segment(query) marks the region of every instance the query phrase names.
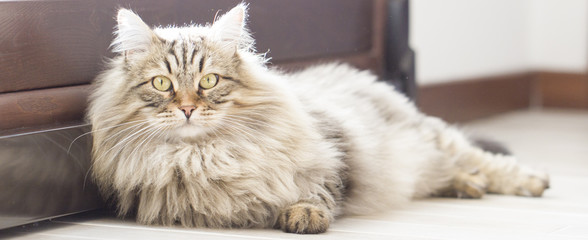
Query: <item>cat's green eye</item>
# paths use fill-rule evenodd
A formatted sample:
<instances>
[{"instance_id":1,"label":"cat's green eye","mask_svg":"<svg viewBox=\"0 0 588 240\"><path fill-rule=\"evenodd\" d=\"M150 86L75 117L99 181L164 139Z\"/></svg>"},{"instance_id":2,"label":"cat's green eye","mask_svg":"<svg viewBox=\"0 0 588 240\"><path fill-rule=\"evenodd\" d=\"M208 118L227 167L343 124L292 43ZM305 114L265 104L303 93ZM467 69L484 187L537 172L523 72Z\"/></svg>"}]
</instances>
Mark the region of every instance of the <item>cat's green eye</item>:
<instances>
[{"instance_id":1,"label":"cat's green eye","mask_svg":"<svg viewBox=\"0 0 588 240\"><path fill-rule=\"evenodd\" d=\"M172 83L170 79L164 76L157 76L153 78L152 83L153 87L158 90L161 91L168 91L171 89Z\"/></svg>"},{"instance_id":2,"label":"cat's green eye","mask_svg":"<svg viewBox=\"0 0 588 240\"><path fill-rule=\"evenodd\" d=\"M208 74L201 78L201 79L199 84L201 88L205 89L209 89L214 87L218 83L219 77L219 75L215 74Z\"/></svg>"}]
</instances>

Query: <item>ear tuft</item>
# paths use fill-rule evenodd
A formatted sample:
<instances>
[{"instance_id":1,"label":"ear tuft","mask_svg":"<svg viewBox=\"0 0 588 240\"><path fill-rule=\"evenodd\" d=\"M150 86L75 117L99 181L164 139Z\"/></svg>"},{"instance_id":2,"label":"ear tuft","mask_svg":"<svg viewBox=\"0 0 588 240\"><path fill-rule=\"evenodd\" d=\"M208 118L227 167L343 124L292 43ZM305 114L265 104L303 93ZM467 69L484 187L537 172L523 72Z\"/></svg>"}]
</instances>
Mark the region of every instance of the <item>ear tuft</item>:
<instances>
[{"instance_id":1,"label":"ear tuft","mask_svg":"<svg viewBox=\"0 0 588 240\"><path fill-rule=\"evenodd\" d=\"M228 44L237 48L249 48L252 44L252 40L246 27L247 11L248 6L244 3L240 3L240 4L233 8L228 12L222 16L217 19L214 23L211 28L214 39Z\"/></svg>"},{"instance_id":2,"label":"ear tuft","mask_svg":"<svg viewBox=\"0 0 588 240\"><path fill-rule=\"evenodd\" d=\"M117 25L115 33L115 38L111 45L113 52L120 53L130 53L147 51L155 38L154 34L148 25L144 23L140 17L128 9L121 8L118 12L117 19Z\"/></svg>"}]
</instances>

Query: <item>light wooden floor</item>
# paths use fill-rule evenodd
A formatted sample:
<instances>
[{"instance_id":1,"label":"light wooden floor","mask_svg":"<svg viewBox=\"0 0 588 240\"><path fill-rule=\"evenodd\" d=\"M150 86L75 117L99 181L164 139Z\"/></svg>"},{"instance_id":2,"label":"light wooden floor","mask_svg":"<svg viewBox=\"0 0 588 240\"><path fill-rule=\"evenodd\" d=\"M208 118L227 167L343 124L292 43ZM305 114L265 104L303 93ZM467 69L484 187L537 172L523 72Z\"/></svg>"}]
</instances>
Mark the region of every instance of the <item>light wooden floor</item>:
<instances>
[{"instance_id":1,"label":"light wooden floor","mask_svg":"<svg viewBox=\"0 0 588 240\"><path fill-rule=\"evenodd\" d=\"M551 174L551 187L542 198L527 198L508 196L488 195L480 200L454 199L429 199L416 201L401 209L397 209L377 215L356 217L345 217L335 222L326 234L310 236L288 234L275 230L253 229L214 230L208 229L193 229L140 226L131 221L120 220L98 213L62 218L25 227L19 227L3 233L5 237L17 239L216 239L417 239L588 239L588 111L574 111L546 110L541 112L535 111L515 112L471 123L464 127L470 131L493 137L507 144L524 163L548 170Z\"/></svg>"}]
</instances>

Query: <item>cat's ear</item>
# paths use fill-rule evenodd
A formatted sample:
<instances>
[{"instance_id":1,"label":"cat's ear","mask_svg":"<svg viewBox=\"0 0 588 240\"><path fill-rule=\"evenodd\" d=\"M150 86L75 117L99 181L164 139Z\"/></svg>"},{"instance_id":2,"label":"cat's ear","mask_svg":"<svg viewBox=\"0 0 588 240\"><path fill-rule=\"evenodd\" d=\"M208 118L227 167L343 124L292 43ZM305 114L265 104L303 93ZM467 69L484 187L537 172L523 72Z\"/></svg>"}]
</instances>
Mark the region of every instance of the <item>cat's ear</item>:
<instances>
[{"instance_id":1,"label":"cat's ear","mask_svg":"<svg viewBox=\"0 0 588 240\"><path fill-rule=\"evenodd\" d=\"M228 47L233 47L237 48L248 47L252 43L252 39L246 27L247 11L247 4L241 3L235 7L225 14L217 19L213 24L211 28L212 33L214 39L222 42L228 45Z\"/></svg>"},{"instance_id":2,"label":"cat's ear","mask_svg":"<svg viewBox=\"0 0 588 240\"><path fill-rule=\"evenodd\" d=\"M155 34L151 29L138 15L127 9L122 8L118 11L117 18L117 25L115 33L115 38L111 45L113 52L124 54L126 56L147 51L157 38Z\"/></svg>"}]
</instances>

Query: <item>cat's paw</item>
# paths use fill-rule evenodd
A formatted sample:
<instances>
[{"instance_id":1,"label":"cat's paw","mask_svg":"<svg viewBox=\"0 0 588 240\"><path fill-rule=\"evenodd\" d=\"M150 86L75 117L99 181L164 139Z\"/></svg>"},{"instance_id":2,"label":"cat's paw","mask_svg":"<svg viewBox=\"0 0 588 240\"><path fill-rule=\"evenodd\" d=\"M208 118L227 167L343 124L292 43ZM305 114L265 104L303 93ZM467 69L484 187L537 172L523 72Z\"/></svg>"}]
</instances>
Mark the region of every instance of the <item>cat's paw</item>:
<instances>
[{"instance_id":1,"label":"cat's paw","mask_svg":"<svg viewBox=\"0 0 588 240\"><path fill-rule=\"evenodd\" d=\"M485 194L487 189L488 183L486 176L476 169L469 172L461 172L457 174L454 178L452 186L441 193L441 196L446 197L469 198L479 199Z\"/></svg>"},{"instance_id":2,"label":"cat's paw","mask_svg":"<svg viewBox=\"0 0 588 240\"><path fill-rule=\"evenodd\" d=\"M549 182L549 177L546 173L542 172L535 171L530 169L526 169L522 171L523 173L519 178L515 194L519 196L534 197L541 197L546 189L548 189L550 185Z\"/></svg>"},{"instance_id":3,"label":"cat's paw","mask_svg":"<svg viewBox=\"0 0 588 240\"><path fill-rule=\"evenodd\" d=\"M460 186L456 186L457 198L472 198L477 199L481 198L486 192L487 186L487 182L486 178L482 175L469 176L468 181L463 182Z\"/></svg>"},{"instance_id":4,"label":"cat's paw","mask_svg":"<svg viewBox=\"0 0 588 240\"><path fill-rule=\"evenodd\" d=\"M325 232L329 226L330 220L326 212L321 209L321 208L310 203L303 202L299 202L283 210L280 214L276 227L281 229L286 232L290 233L307 234L316 234Z\"/></svg>"}]
</instances>

